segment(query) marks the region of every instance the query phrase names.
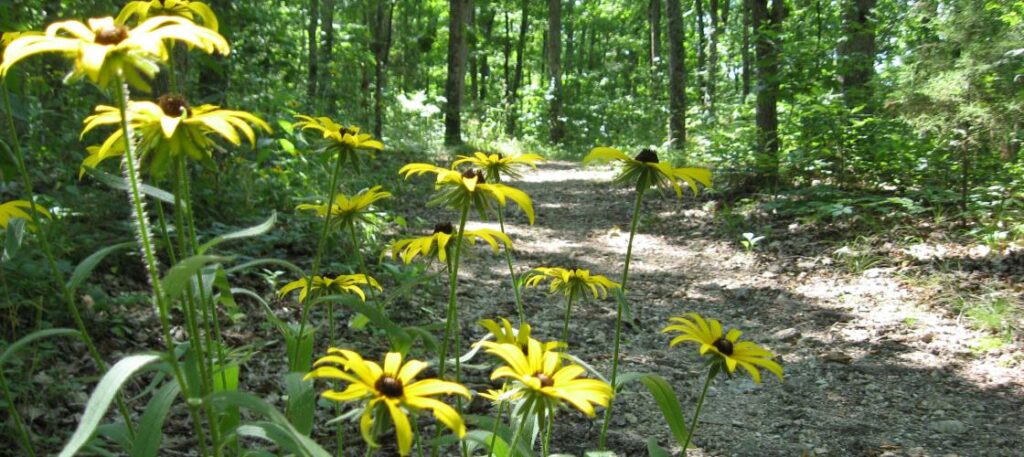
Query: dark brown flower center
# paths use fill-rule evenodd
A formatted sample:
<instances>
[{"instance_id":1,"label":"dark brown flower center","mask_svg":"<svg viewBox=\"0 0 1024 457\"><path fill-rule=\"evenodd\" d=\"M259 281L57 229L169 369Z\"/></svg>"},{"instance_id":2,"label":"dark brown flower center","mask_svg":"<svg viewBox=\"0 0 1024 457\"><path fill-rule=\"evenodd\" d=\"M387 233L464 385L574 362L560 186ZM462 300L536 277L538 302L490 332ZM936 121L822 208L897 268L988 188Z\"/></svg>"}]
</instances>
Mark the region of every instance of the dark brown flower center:
<instances>
[{"instance_id":1,"label":"dark brown flower center","mask_svg":"<svg viewBox=\"0 0 1024 457\"><path fill-rule=\"evenodd\" d=\"M553 379L544 373L539 372L534 375L540 382L542 387L550 387L554 385Z\"/></svg>"},{"instance_id":2,"label":"dark brown flower center","mask_svg":"<svg viewBox=\"0 0 1024 457\"><path fill-rule=\"evenodd\" d=\"M439 223L435 225L434 229L433 234L444 233L450 235L454 232L454 226L449 222L442 222L444 223Z\"/></svg>"},{"instance_id":3,"label":"dark brown flower center","mask_svg":"<svg viewBox=\"0 0 1024 457\"><path fill-rule=\"evenodd\" d=\"M461 176L465 179L477 178L477 183L486 183L485 178L483 172L479 170L474 169L470 169L463 172Z\"/></svg>"},{"instance_id":4,"label":"dark brown flower center","mask_svg":"<svg viewBox=\"0 0 1024 457\"><path fill-rule=\"evenodd\" d=\"M392 398L399 398L403 396L403 386L400 380L389 376L382 376L375 384L375 389L385 396Z\"/></svg>"},{"instance_id":5,"label":"dark brown flower center","mask_svg":"<svg viewBox=\"0 0 1024 457\"><path fill-rule=\"evenodd\" d=\"M634 158L638 161L648 163L660 163L656 152L650 149L644 149Z\"/></svg>"},{"instance_id":6,"label":"dark brown flower center","mask_svg":"<svg viewBox=\"0 0 1024 457\"><path fill-rule=\"evenodd\" d=\"M95 35L94 41L96 44L109 45L116 45L125 40L128 36L128 29L124 26L115 26L111 27L106 27L98 31Z\"/></svg>"},{"instance_id":7,"label":"dark brown flower center","mask_svg":"<svg viewBox=\"0 0 1024 457\"><path fill-rule=\"evenodd\" d=\"M721 337L714 341L713 346L721 353L728 356L733 354L734 348L733 343L724 337Z\"/></svg>"},{"instance_id":8,"label":"dark brown flower center","mask_svg":"<svg viewBox=\"0 0 1024 457\"><path fill-rule=\"evenodd\" d=\"M157 98L157 105L160 107L164 114L170 117L178 117L188 112L188 104L186 100L183 96L175 94L167 94Z\"/></svg>"}]
</instances>

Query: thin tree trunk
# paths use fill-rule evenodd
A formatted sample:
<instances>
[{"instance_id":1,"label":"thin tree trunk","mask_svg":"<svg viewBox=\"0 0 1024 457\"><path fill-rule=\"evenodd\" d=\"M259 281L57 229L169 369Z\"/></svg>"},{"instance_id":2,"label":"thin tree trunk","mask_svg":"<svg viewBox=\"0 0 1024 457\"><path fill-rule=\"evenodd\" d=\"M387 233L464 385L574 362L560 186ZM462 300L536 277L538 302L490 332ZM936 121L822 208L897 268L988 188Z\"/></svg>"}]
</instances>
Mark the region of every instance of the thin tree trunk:
<instances>
[{"instance_id":1,"label":"thin tree trunk","mask_svg":"<svg viewBox=\"0 0 1024 457\"><path fill-rule=\"evenodd\" d=\"M756 60L755 64L758 80L756 118L758 145L758 168L766 184L771 185L777 184L779 169L779 155L778 118L777 105L779 89L779 54L781 45L779 33L784 14L782 0L773 0L770 10L766 0L752 0L752 16L755 35Z\"/></svg>"},{"instance_id":2,"label":"thin tree trunk","mask_svg":"<svg viewBox=\"0 0 1024 457\"><path fill-rule=\"evenodd\" d=\"M467 14L468 16L466 30L466 35L468 55L468 70L470 81L469 95L470 99L476 99L479 92L478 51L478 42L475 6L468 9Z\"/></svg>"},{"instance_id":3,"label":"thin tree trunk","mask_svg":"<svg viewBox=\"0 0 1024 457\"><path fill-rule=\"evenodd\" d=\"M742 71L742 96L745 101L751 90L751 72L750 39L751 17L751 0L743 0L742 23L742 41L741 45Z\"/></svg>"},{"instance_id":4,"label":"thin tree trunk","mask_svg":"<svg viewBox=\"0 0 1024 457\"><path fill-rule=\"evenodd\" d=\"M876 51L875 40L875 32L873 16L876 0L845 0L843 16L843 26L845 38L837 46L837 52L840 61L838 71L842 84L846 105L851 108L862 106L870 113L872 94L870 83L874 76L874 63Z\"/></svg>"},{"instance_id":5,"label":"thin tree trunk","mask_svg":"<svg viewBox=\"0 0 1024 457\"><path fill-rule=\"evenodd\" d=\"M467 46L465 32L468 15L467 10L472 7L472 0L449 0L449 34L447 79L445 89L447 102L445 106L445 145L458 145L462 143L461 130L461 111L465 80L467 52Z\"/></svg>"},{"instance_id":6,"label":"thin tree trunk","mask_svg":"<svg viewBox=\"0 0 1024 457\"><path fill-rule=\"evenodd\" d=\"M490 7L484 17L483 26L484 49L480 57L480 81L479 100L486 100L488 91L488 81L490 78L491 70L488 57L489 55L486 48L486 44L491 42L495 21L496 11Z\"/></svg>"},{"instance_id":7,"label":"thin tree trunk","mask_svg":"<svg viewBox=\"0 0 1024 457\"><path fill-rule=\"evenodd\" d=\"M680 0L668 0L666 9L669 46L669 89L670 111L668 127L668 140L672 148L680 151L685 149L686 137L686 97L685 32L680 4Z\"/></svg>"},{"instance_id":8,"label":"thin tree trunk","mask_svg":"<svg viewBox=\"0 0 1024 457\"><path fill-rule=\"evenodd\" d=\"M503 45L504 45L503 54L503 80L504 98L507 100L509 96L511 85L511 80L510 65L512 49L511 22L509 13L506 9L504 16L505 21Z\"/></svg>"},{"instance_id":9,"label":"thin tree trunk","mask_svg":"<svg viewBox=\"0 0 1024 457\"><path fill-rule=\"evenodd\" d=\"M660 59L661 53L661 0L650 0L648 8L648 14L650 34L650 56L649 63L653 68Z\"/></svg>"},{"instance_id":10,"label":"thin tree trunk","mask_svg":"<svg viewBox=\"0 0 1024 457\"><path fill-rule=\"evenodd\" d=\"M518 92L523 80L524 64L524 56L529 20L529 11L528 13L529 0L522 0L521 5L521 18L517 46L516 64L511 86L506 95L506 134L510 136L514 136L516 131L516 126L518 119Z\"/></svg>"},{"instance_id":11,"label":"thin tree trunk","mask_svg":"<svg viewBox=\"0 0 1024 457\"><path fill-rule=\"evenodd\" d=\"M722 26L719 22L719 0L709 0L711 27L709 43L707 76L705 94L705 104L710 115L714 117L714 107L718 65L718 42ZM727 4L729 0L722 0Z\"/></svg>"},{"instance_id":12,"label":"thin tree trunk","mask_svg":"<svg viewBox=\"0 0 1024 457\"><path fill-rule=\"evenodd\" d=\"M702 105L705 100L704 92L705 88L706 62L706 51L705 32L704 11L703 0L695 0L695 28L697 39L697 63L696 76L697 78L696 85L700 93L700 101Z\"/></svg>"},{"instance_id":13,"label":"thin tree trunk","mask_svg":"<svg viewBox=\"0 0 1024 457\"><path fill-rule=\"evenodd\" d=\"M318 75L318 60L317 49L318 37L317 32L319 17L319 0L310 0L308 10L309 21L307 27L308 67L307 95L309 106L316 106L317 85Z\"/></svg>"},{"instance_id":14,"label":"thin tree trunk","mask_svg":"<svg viewBox=\"0 0 1024 457\"><path fill-rule=\"evenodd\" d=\"M549 78L548 89L550 96L550 105L549 114L550 128L549 137L552 142L557 143L561 142L565 135L565 127L562 117L562 98L561 65L561 0L549 0L548 54L549 70Z\"/></svg>"},{"instance_id":15,"label":"thin tree trunk","mask_svg":"<svg viewBox=\"0 0 1024 457\"><path fill-rule=\"evenodd\" d=\"M329 111L333 110L334 103L331 84L332 80L329 69L333 58L333 50L334 40L333 21L335 9L335 0L324 0L322 11L322 24L320 50L322 55L321 60L323 64L328 66L328 70L321 72L320 78L321 78L318 89L325 108Z\"/></svg>"},{"instance_id":16,"label":"thin tree trunk","mask_svg":"<svg viewBox=\"0 0 1024 457\"><path fill-rule=\"evenodd\" d=\"M377 0L374 21L372 50L375 57L374 120L374 135L378 138L382 137L384 121L384 92L386 85L387 68L392 40L392 21L394 6L391 0Z\"/></svg>"}]
</instances>

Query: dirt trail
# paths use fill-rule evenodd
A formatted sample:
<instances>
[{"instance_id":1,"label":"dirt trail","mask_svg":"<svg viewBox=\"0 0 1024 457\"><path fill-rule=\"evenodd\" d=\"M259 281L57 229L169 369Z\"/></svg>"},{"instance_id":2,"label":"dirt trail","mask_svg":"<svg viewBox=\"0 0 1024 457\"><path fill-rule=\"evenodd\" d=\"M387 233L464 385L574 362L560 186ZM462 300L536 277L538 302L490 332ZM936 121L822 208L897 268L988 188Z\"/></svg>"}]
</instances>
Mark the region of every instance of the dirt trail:
<instances>
[{"instance_id":1,"label":"dirt trail","mask_svg":"<svg viewBox=\"0 0 1024 457\"><path fill-rule=\"evenodd\" d=\"M979 334L919 302L920 293L886 268L854 275L827 265L831 252L808 253L813 247L788 245L807 241L771 239L757 253L744 253L737 240L717 236L712 215L702 210L700 202L652 192L644 202L643 217L635 243L629 290L637 325L624 330L622 371L657 372L671 382L683 398L685 414L690 415L702 378L700 359L691 345L668 349L668 337L660 333L668 317L692 310L717 319L780 355L786 375L783 383L770 376L759 386L744 376L714 382L695 440L701 456L795 456L799 455L870 456L1019 456L1024 446L1024 379L1019 353L1001 358L972 352L968 346ZM576 163L552 162L514 184L533 196L538 224L529 227L523 214L513 211L507 228L515 244L517 273L535 266L578 266L619 280L628 234L634 192L611 185L611 168L580 169ZM516 314L504 261L481 252L469 257L462 278L462 322ZM676 452L657 407L639 384L619 396L609 447L628 456L646 456L645 441L652 436ZM571 328L571 352L607 373L610 369L615 312L611 299L578 303ZM599 423L563 411L555 430L554 451L580 454L595 446ZM563 303L538 289L525 292L526 311L540 338L554 338L560 333ZM480 327L465 325L464 339L479 338ZM471 222L469 227L496 227L496 223Z\"/></svg>"}]
</instances>

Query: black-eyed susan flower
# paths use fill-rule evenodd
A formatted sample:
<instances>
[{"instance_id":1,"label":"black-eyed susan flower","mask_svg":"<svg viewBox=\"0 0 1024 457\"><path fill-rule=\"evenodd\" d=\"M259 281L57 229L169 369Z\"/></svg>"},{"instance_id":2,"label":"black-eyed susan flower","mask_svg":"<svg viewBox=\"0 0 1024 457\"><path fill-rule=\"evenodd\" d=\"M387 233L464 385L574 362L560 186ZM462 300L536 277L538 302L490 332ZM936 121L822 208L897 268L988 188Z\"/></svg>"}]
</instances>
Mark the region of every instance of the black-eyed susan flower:
<instances>
[{"instance_id":1,"label":"black-eyed susan flower","mask_svg":"<svg viewBox=\"0 0 1024 457\"><path fill-rule=\"evenodd\" d=\"M435 225L434 231L430 236L400 240L394 243L391 248L393 258L400 258L407 264L411 263L414 258L420 255L427 257L437 256L440 261L447 264L449 245L453 238L457 238L456 230L451 223L440 223ZM506 249L510 249L512 245L511 239L505 234L495 230L483 228L475 230L465 230L463 238L464 242L474 245L478 239L483 241L490 245L495 253L499 252L499 241L504 245Z\"/></svg>"},{"instance_id":2,"label":"black-eyed susan flower","mask_svg":"<svg viewBox=\"0 0 1024 457\"><path fill-rule=\"evenodd\" d=\"M342 160L352 160L354 164L356 160L355 150L365 149L381 151L384 147L383 143L375 139L368 133L361 133L360 127L352 126L344 126L327 117L314 117L303 115L296 115L300 121L295 123L295 127L305 130L313 130L321 132L322 138L325 142L324 150L340 153Z\"/></svg>"},{"instance_id":3,"label":"black-eyed susan flower","mask_svg":"<svg viewBox=\"0 0 1024 457\"><path fill-rule=\"evenodd\" d=\"M719 321L714 319L706 320L697 313L686 313L686 317L673 317L669 320L675 323L664 328L661 332L679 332L683 333L671 339L670 346L674 346L682 342L689 341L699 345L699 351L701 355L711 355L717 358L717 362L723 364L730 375L734 372L737 366L743 367L757 384L762 381L758 367L761 367L776 375L781 381L783 377L782 367L771 359L775 356L769 351L749 341L740 341L741 331L733 328L723 335L723 330Z\"/></svg>"},{"instance_id":4,"label":"black-eyed susan flower","mask_svg":"<svg viewBox=\"0 0 1024 457\"><path fill-rule=\"evenodd\" d=\"M487 329L494 338L496 343L503 344L512 344L518 346L525 354L528 348L532 330L530 324L524 322L518 330L513 327L508 319L502 318L500 323L490 319L485 319L478 321L478 324ZM552 350L565 346L559 342L547 342L542 345L545 350Z\"/></svg>"},{"instance_id":5,"label":"black-eyed susan flower","mask_svg":"<svg viewBox=\"0 0 1024 457\"><path fill-rule=\"evenodd\" d=\"M409 455L414 438L407 411L428 410L443 424L461 438L467 433L463 419L455 409L434 397L440 395L459 395L470 399L469 389L459 384L432 378L414 381L417 375L428 366L425 362L414 360L403 361L401 353L389 352L385 357L383 367L375 362L365 360L355 351L331 348L328 355L316 361L314 368L304 379L324 379L341 381L348 384L344 391L328 390L322 393L323 398L338 402L360 401L364 403L360 423L361 436L369 446L377 447L372 431L375 419L374 412L380 405L387 411L395 427L399 451L402 456Z\"/></svg>"},{"instance_id":6,"label":"black-eyed susan flower","mask_svg":"<svg viewBox=\"0 0 1024 457\"><path fill-rule=\"evenodd\" d=\"M581 378L585 371L583 367L574 364L566 366L562 366L562 353L546 349L538 340L530 340L525 354L517 345L488 342L482 343L488 352L499 357L507 364L492 371L491 380L505 378L512 381L513 387L518 389L524 399L536 401L540 412L551 406L566 402L588 416L593 417L595 412L594 405L607 406L612 394L612 389L609 384L601 380Z\"/></svg>"},{"instance_id":7,"label":"black-eyed susan flower","mask_svg":"<svg viewBox=\"0 0 1024 457\"><path fill-rule=\"evenodd\" d=\"M144 77L151 78L159 71L159 64L166 62L169 54L165 41L175 41L182 42L208 53L216 52L226 55L230 49L226 40L217 32L197 25L183 17L157 16L143 22L133 29L115 22L113 17L88 19L87 24L76 21L64 21L50 24L43 35L25 35L16 39L6 47L0 68L0 77L4 76L17 62L34 55L45 53L59 53L75 59L75 67L66 79L75 80L84 77L104 88L109 88L120 76L133 86L148 91L149 85Z\"/></svg>"},{"instance_id":8,"label":"black-eyed susan flower","mask_svg":"<svg viewBox=\"0 0 1024 457\"><path fill-rule=\"evenodd\" d=\"M500 153L492 153L476 152L471 156L459 155L452 165L453 169L463 164L469 164L484 171L486 180L493 182L500 182L504 178L517 179L522 176L520 169L524 166L528 166L537 169L536 163L545 160L541 155L529 153L525 154L515 154L506 156Z\"/></svg>"},{"instance_id":9,"label":"black-eyed susan flower","mask_svg":"<svg viewBox=\"0 0 1024 457\"><path fill-rule=\"evenodd\" d=\"M678 196L682 197L682 189L678 181L684 181L696 195L699 190L698 183L707 187L711 187L711 171L703 168L676 168L665 162L660 162L656 152L650 149L644 149L634 159L617 149L608 147L595 147L583 160L584 165L591 162L606 163L615 160L623 162L623 170L615 177L615 182L625 184L635 184L637 189L641 191L653 187L673 188Z\"/></svg>"},{"instance_id":10,"label":"black-eyed susan flower","mask_svg":"<svg viewBox=\"0 0 1024 457\"><path fill-rule=\"evenodd\" d=\"M577 268L545 267L537 267L527 273L525 284L528 288L537 286L546 280L550 280L549 293L559 293L568 298L571 295L578 297L590 292L595 299L605 297L609 289L621 288L620 284L609 279L602 275L591 275L589 270Z\"/></svg>"},{"instance_id":11,"label":"black-eyed susan flower","mask_svg":"<svg viewBox=\"0 0 1024 457\"><path fill-rule=\"evenodd\" d=\"M332 219L342 226L363 219L367 211L376 202L391 197L391 193L381 190L381 186L375 186L352 196L341 194L337 195L334 202L330 207ZM326 217L328 209L328 204L301 204L295 207L299 210L314 210L319 217Z\"/></svg>"},{"instance_id":12,"label":"black-eyed susan flower","mask_svg":"<svg viewBox=\"0 0 1024 457\"><path fill-rule=\"evenodd\" d=\"M365 302L365 293L360 286L367 286L382 290L380 284L372 277L361 274L353 274L351 275L339 275L333 278L322 276L313 276L312 284L313 282L312 290L321 290L352 293L358 296ZM302 278L291 282L282 287L277 293L282 297L295 290L300 290L299 301L304 302L311 289L308 285L307 278Z\"/></svg>"},{"instance_id":13,"label":"black-eyed susan flower","mask_svg":"<svg viewBox=\"0 0 1024 457\"><path fill-rule=\"evenodd\" d=\"M214 144L210 136L215 135L237 146L241 144L243 136L251 145L255 146L255 133L250 124L270 133L270 126L260 118L248 112L222 109L214 105L189 106L185 98L179 95L165 95L158 98L156 102L129 102L127 109L130 121L144 158L150 162L150 173L159 176L163 174L173 158L183 155L198 161L209 163ZM105 159L124 154L123 129L119 128L98 147L88 147L89 154L83 162L80 175L88 168L94 167ZM121 126L121 115L118 108L109 106L98 106L95 114L86 118L82 136L99 126L112 125Z\"/></svg>"},{"instance_id":14,"label":"black-eyed susan flower","mask_svg":"<svg viewBox=\"0 0 1024 457\"><path fill-rule=\"evenodd\" d=\"M173 16L182 17L195 22L197 18L206 27L214 31L218 31L219 26L217 18L211 8L205 3L197 1L183 0L146 0L142 1L129 1L122 9L114 21L119 24L126 24L133 18L140 22L155 16Z\"/></svg>"},{"instance_id":15,"label":"black-eyed susan flower","mask_svg":"<svg viewBox=\"0 0 1024 457\"><path fill-rule=\"evenodd\" d=\"M37 213L48 218L52 216L43 206L24 200L14 200L0 204L0 228L6 228L12 219L22 219L26 221L32 221L32 216L30 212L34 208Z\"/></svg>"},{"instance_id":16,"label":"black-eyed susan flower","mask_svg":"<svg viewBox=\"0 0 1024 457\"><path fill-rule=\"evenodd\" d=\"M435 188L438 192L437 196L429 202L433 205L447 205L456 209L474 207L483 218L496 205L505 206L507 200L513 200L526 214L530 223L534 224L534 213L530 197L524 192L513 187L498 183L488 183L484 175L480 170L470 169L462 172L424 163L412 163L402 167L399 172L407 178L426 173L435 173L437 177Z\"/></svg>"}]
</instances>

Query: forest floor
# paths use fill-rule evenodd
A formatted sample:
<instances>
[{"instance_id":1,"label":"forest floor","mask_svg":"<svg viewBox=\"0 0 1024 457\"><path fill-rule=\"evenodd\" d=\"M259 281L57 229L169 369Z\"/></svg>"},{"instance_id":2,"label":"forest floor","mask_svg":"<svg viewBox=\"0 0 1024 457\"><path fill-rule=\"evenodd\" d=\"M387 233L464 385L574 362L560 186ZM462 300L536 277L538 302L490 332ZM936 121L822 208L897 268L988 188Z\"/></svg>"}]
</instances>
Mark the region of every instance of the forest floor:
<instances>
[{"instance_id":1,"label":"forest floor","mask_svg":"<svg viewBox=\"0 0 1024 457\"><path fill-rule=\"evenodd\" d=\"M765 373L765 383L757 385L745 374L713 383L694 441L704 456L1018 456L1024 446L1024 348L1019 332L1014 341L992 351L979 350L976 342L986 337L948 309L936 305L938 296L974 289L979 281L989 281L1020 295L1024 266L1020 255L972 257L965 247L945 246L940 235L909 249L885 245L887 261L853 273L836 249L857 234L834 232L827 235L790 223L774 230L777 235L746 253L736 236L725 236L709 209L710 202L653 193L644 201L642 221L635 241L628 294L636 324L624 327L621 372L655 372L668 379L682 399L686 416L690 414L705 376L696 349L690 345L668 348L669 337L660 332L669 317L693 311L744 331L744 338L763 344L778 355L786 374L783 382ZM550 162L515 184L533 197L538 223L531 227L518 211L506 227L515 244L517 272L537 266L576 266L619 279L629 234L634 191L610 184L614 171L607 167L581 169L577 163ZM516 314L505 262L480 248L460 272L462 323ZM609 438L609 448L628 456L645 456L648 437L657 437L663 447L677 451L655 403L641 384L634 384L616 399L616 412ZM615 309L612 299L576 303L570 328L570 352L606 373L610 372ZM581 454L595 445L600 424L564 410L555 425L553 451ZM541 288L524 292L526 313L540 339L554 339L560 334L564 304ZM483 332L478 326L463 324L463 341L475 341ZM429 218L417 202L409 202L409 208ZM471 222L469 227L496 227L495 223ZM485 372L475 378L486 385Z\"/></svg>"}]
</instances>

